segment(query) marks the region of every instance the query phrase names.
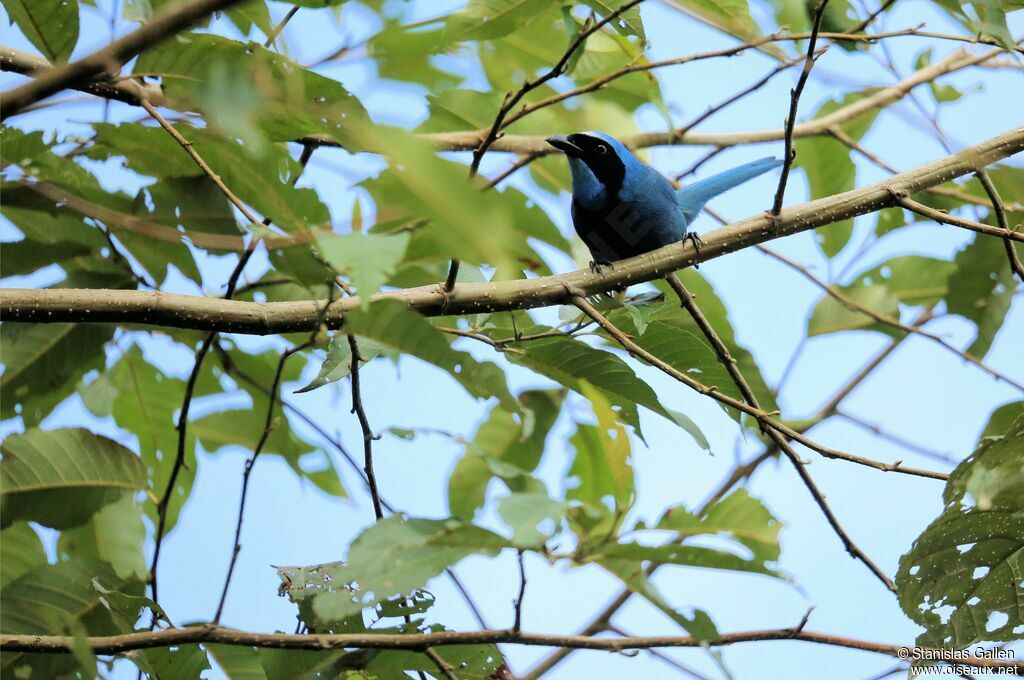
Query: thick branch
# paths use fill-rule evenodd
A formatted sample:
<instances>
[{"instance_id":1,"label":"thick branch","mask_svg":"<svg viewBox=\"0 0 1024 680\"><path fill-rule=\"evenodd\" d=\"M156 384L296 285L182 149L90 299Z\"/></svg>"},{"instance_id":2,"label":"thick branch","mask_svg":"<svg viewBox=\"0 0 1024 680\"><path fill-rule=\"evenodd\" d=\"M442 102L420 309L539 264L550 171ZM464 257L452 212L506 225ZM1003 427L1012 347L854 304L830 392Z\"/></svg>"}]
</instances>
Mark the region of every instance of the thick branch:
<instances>
[{"instance_id":1,"label":"thick branch","mask_svg":"<svg viewBox=\"0 0 1024 680\"><path fill-rule=\"evenodd\" d=\"M894 205L900 196L911 195L969 173L1024 150L1024 127L1011 130L960 152L862 188L784 209L775 220L762 213L705 234L699 254L688 241L620 261L599 275L585 270L535 279L462 284L446 295L437 285L377 293L372 299L396 299L425 315L478 313L541 307L565 303L571 292L589 296L664 276L668 273L776 238L798 233ZM263 335L314 329L322 317L324 301L305 301L260 303L141 291L54 289L0 289L0 316L9 321L34 322L78 322L131 323ZM335 300L322 318L329 328L341 327L345 313L359 307L359 296Z\"/></svg>"},{"instance_id":2,"label":"thick branch","mask_svg":"<svg viewBox=\"0 0 1024 680\"><path fill-rule=\"evenodd\" d=\"M514 632L509 630L459 631L444 631L427 634L310 634L254 633L213 626L198 626L111 636L89 636L83 640L95 653L103 655L119 654L134 650L202 643L266 648L323 650L348 648L424 650L429 647L474 644L516 644L528 646L567 647L618 652L633 649L702 647L706 645L724 646L745 642L782 640L794 640L896 656L907 647L790 628L750 631L722 634L717 639L705 642L690 636L639 636L618 638ZM69 653L77 640L68 636L14 635L0 635L0 650L14 652ZM981 668L1024 669L1024 662L1004 662L982 657L969 657L956 663Z\"/></svg>"},{"instance_id":3,"label":"thick branch","mask_svg":"<svg viewBox=\"0 0 1024 680\"><path fill-rule=\"evenodd\" d=\"M116 75L122 65L144 50L157 44L177 33L186 29L215 12L226 9L241 0L195 0L185 4L177 4L157 13L153 18L134 31L111 43L106 47L79 60L41 72L30 82L4 93L0 121L20 112L28 106L64 89L77 87L105 74Z\"/></svg>"}]
</instances>

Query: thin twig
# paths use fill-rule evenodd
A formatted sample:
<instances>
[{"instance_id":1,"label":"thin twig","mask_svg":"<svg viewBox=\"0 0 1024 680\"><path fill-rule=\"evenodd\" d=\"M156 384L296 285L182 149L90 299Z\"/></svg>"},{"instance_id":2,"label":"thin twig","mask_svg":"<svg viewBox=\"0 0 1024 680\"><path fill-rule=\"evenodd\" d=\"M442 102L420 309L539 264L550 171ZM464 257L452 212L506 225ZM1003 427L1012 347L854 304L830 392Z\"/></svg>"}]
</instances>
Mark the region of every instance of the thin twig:
<instances>
[{"instance_id":1,"label":"thin twig","mask_svg":"<svg viewBox=\"0 0 1024 680\"><path fill-rule=\"evenodd\" d=\"M685 170L674 176L674 181L678 183L687 177L697 172L702 166L713 158L725 151L725 147L715 147L700 157L698 160Z\"/></svg>"},{"instance_id":2,"label":"thin twig","mask_svg":"<svg viewBox=\"0 0 1024 680\"><path fill-rule=\"evenodd\" d=\"M263 429L250 457L246 461L243 473L241 491L232 550L229 565L216 611L212 620L214 624L219 624L224 608L233 574L241 548L240 541L250 476L256 461L274 428L274 411L279 398L279 388L285 364L291 356L310 347L313 341L292 347L281 354L270 389L267 410Z\"/></svg>"},{"instance_id":3,"label":"thin twig","mask_svg":"<svg viewBox=\"0 0 1024 680\"><path fill-rule=\"evenodd\" d=\"M517 557L520 579L520 586L517 597L514 602L514 620L512 630L517 633L521 632L522 628L522 611L527 583L527 580L524 561L524 551L520 548L517 552Z\"/></svg>"},{"instance_id":4,"label":"thin twig","mask_svg":"<svg viewBox=\"0 0 1024 680\"><path fill-rule=\"evenodd\" d=\"M192 143L182 136L156 109L153 105L146 100L142 100L140 104L149 114L155 120L177 141L200 168L237 209L255 226L260 225L262 221L255 216L241 200L226 186L220 177L203 159L195 150Z\"/></svg>"},{"instance_id":5,"label":"thin twig","mask_svg":"<svg viewBox=\"0 0 1024 680\"><path fill-rule=\"evenodd\" d=\"M363 469L338 438L330 434L313 418L300 409L281 397L279 400L284 410L293 414L309 427L320 437L339 453L345 461L369 489L369 483ZM214 350L226 372L233 377L240 379L269 396L270 392L266 386L260 385L257 380L236 366L225 349L219 343L214 346ZM489 628L479 608L468 591L451 568L444 571L464 600L469 610L482 629ZM395 513L395 508L381 495L381 505L389 512Z\"/></svg>"},{"instance_id":6,"label":"thin twig","mask_svg":"<svg viewBox=\"0 0 1024 680\"><path fill-rule=\"evenodd\" d=\"M710 107L688 123L678 128L673 132L680 136L684 135L689 131L716 113L724 109L739 100L760 89L777 75L787 70L805 58L800 56L783 62L774 68L756 82ZM820 56L828 48L821 48L814 57Z\"/></svg>"},{"instance_id":7,"label":"thin twig","mask_svg":"<svg viewBox=\"0 0 1024 680\"><path fill-rule=\"evenodd\" d=\"M525 95L551 80L564 74L572 57L585 43L589 37L630 9L638 5L643 0L630 0L600 20L584 28L569 45L557 62L546 72L536 78L527 78L517 90L507 93L492 124L478 146L474 149L470 169L470 176L476 175L483 156L497 138L499 133L506 125L506 117Z\"/></svg>"},{"instance_id":8,"label":"thin twig","mask_svg":"<svg viewBox=\"0 0 1024 680\"><path fill-rule=\"evenodd\" d=\"M985 224L950 214L944 211L936 209L906 197L901 197L898 201L899 205L913 212L937 222L943 223L1011 241L1024 242L1024 233L1010 230L1008 231L1002 228Z\"/></svg>"},{"instance_id":9,"label":"thin twig","mask_svg":"<svg viewBox=\"0 0 1024 680\"><path fill-rule=\"evenodd\" d=\"M457 674L450 664L442 658L438 652L430 647L426 647L423 651L424 655L431 659L435 664L442 675L448 680L459 680Z\"/></svg>"},{"instance_id":10,"label":"thin twig","mask_svg":"<svg viewBox=\"0 0 1024 680\"><path fill-rule=\"evenodd\" d=\"M350 364L351 372L352 412L356 414L359 421L363 436L364 462L364 471L371 496L375 516L378 521L384 517L376 479L373 466L372 449L372 443L376 438L372 431L362 403L360 384L359 365L363 359L360 353L358 343L354 335L347 334L347 339L351 352Z\"/></svg>"},{"instance_id":11,"label":"thin twig","mask_svg":"<svg viewBox=\"0 0 1024 680\"><path fill-rule=\"evenodd\" d=\"M296 4L291 7L283 18L271 31L267 36L263 46L269 49L280 34L289 22L301 8L301 5Z\"/></svg>"},{"instance_id":12,"label":"thin twig","mask_svg":"<svg viewBox=\"0 0 1024 680\"><path fill-rule=\"evenodd\" d=\"M194 365L187 381L182 404L177 422L177 450L167 484L157 504L157 526L154 538L154 551L150 567L150 583L153 601L159 602L157 574L159 558L166 528L168 510L180 470L185 464L187 445L187 431L188 417L194 390L204 359L217 336L217 331L212 331L204 339L196 353ZM241 274L254 251L250 248L242 254L228 280L225 298L230 299L234 292ZM153 624L157 620L154 615Z\"/></svg>"},{"instance_id":13,"label":"thin twig","mask_svg":"<svg viewBox=\"0 0 1024 680\"><path fill-rule=\"evenodd\" d=\"M645 650L652 656L658 659L678 671L696 680L710 680L710 678L683 664L657 649L653 649ZM630 635L619 627L614 625L608 625L607 630L623 637L627 637Z\"/></svg>"},{"instance_id":14,"label":"thin twig","mask_svg":"<svg viewBox=\"0 0 1024 680\"><path fill-rule=\"evenodd\" d=\"M991 202L992 210L996 217L998 225L1008 233L1015 233L1010 226L999 193L988 172L984 169L979 169L976 174ZM1024 267L1011 241L1004 239L1004 244L1010 266L1020 279L1024 283Z\"/></svg>"},{"instance_id":15,"label":"thin twig","mask_svg":"<svg viewBox=\"0 0 1024 680\"><path fill-rule=\"evenodd\" d=\"M788 115L785 122L783 167L771 211L772 216L778 216L782 208L788 178L795 156L795 150L793 146L793 135L800 97L804 88L817 57L815 48L824 12L829 0L819 0L815 11L803 69L795 87L791 92L790 106Z\"/></svg>"},{"instance_id":16,"label":"thin twig","mask_svg":"<svg viewBox=\"0 0 1024 680\"><path fill-rule=\"evenodd\" d=\"M856 415L840 410L836 410L835 415L848 421L872 433L876 436L923 456L946 463L955 464L960 462L949 454L927 448L917 443L891 433L876 424L868 422Z\"/></svg>"}]
</instances>

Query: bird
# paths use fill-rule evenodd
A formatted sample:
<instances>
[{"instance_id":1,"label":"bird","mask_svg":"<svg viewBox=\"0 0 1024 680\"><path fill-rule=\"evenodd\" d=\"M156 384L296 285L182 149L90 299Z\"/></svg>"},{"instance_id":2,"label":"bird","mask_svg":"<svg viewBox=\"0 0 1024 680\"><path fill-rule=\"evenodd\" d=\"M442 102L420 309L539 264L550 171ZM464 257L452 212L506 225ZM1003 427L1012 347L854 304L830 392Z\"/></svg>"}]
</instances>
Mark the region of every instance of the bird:
<instances>
[{"instance_id":1,"label":"bird","mask_svg":"<svg viewBox=\"0 0 1024 680\"><path fill-rule=\"evenodd\" d=\"M773 157L766 157L678 189L659 172L639 159L620 141L603 132L589 131L566 135L552 135L545 141L567 155L572 178L572 218L576 232L587 246L592 256L591 269L599 273L602 266L611 266L614 261L638 255L689 238L698 249L702 242L690 226L708 201L726 191L779 166L783 162Z\"/></svg>"}]
</instances>

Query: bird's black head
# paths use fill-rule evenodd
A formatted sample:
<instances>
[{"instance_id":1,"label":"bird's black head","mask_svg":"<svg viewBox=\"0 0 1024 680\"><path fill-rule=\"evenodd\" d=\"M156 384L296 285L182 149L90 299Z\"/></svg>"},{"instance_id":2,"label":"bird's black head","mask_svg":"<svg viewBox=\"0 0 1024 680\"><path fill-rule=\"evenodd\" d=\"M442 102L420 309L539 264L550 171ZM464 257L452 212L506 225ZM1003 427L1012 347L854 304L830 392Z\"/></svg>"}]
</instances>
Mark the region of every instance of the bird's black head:
<instances>
[{"instance_id":1,"label":"bird's black head","mask_svg":"<svg viewBox=\"0 0 1024 680\"><path fill-rule=\"evenodd\" d=\"M569 158L571 167L580 162L584 163L612 196L616 195L622 186L626 170L625 165L617 149L618 143L613 143L610 139L599 133L586 132L567 135L555 135L545 139L550 145L564 152Z\"/></svg>"}]
</instances>

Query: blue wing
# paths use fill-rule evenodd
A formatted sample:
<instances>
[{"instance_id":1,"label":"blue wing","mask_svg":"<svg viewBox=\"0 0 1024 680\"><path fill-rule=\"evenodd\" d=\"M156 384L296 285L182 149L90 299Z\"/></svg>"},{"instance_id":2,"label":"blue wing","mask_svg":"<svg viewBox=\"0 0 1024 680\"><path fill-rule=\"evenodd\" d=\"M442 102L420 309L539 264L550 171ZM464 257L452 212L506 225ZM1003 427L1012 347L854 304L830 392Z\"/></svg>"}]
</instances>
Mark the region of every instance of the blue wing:
<instances>
[{"instance_id":1,"label":"blue wing","mask_svg":"<svg viewBox=\"0 0 1024 680\"><path fill-rule=\"evenodd\" d=\"M706 203L711 199L751 179L782 165L782 161L772 157L766 157L716 175L680 189L676 193L677 204L683 212L688 223L692 223Z\"/></svg>"}]
</instances>

